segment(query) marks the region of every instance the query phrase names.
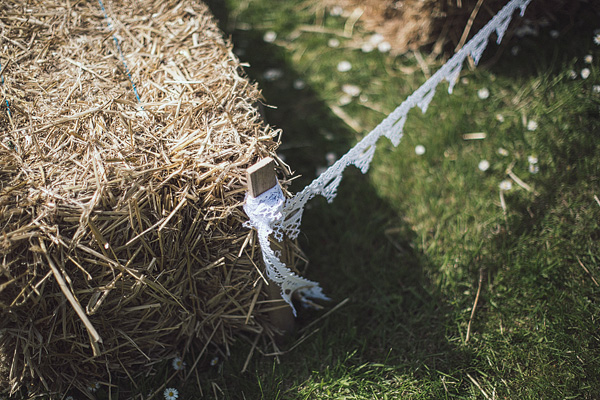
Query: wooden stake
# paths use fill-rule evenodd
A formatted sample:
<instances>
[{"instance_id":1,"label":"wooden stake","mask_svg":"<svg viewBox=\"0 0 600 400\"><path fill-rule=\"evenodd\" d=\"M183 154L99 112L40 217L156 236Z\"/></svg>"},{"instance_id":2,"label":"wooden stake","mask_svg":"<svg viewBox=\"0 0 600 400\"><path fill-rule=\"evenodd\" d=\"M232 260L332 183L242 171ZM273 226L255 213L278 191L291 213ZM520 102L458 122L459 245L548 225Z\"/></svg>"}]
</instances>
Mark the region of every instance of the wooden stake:
<instances>
[{"instance_id":1,"label":"wooden stake","mask_svg":"<svg viewBox=\"0 0 600 400\"><path fill-rule=\"evenodd\" d=\"M277 179L275 173L275 166L274 161L271 157L267 157L247 169L248 189L250 196L257 197L261 194L277 185Z\"/></svg>"},{"instance_id":2,"label":"wooden stake","mask_svg":"<svg viewBox=\"0 0 600 400\"><path fill-rule=\"evenodd\" d=\"M248 189L250 196L256 197L277 185L278 183L275 172L275 165L274 161L271 157L267 157L247 169ZM295 322L291 307L285 304L281 296L279 287L269 279L267 290L270 300L276 300L284 306L270 311L269 315L272 322L281 332L285 333L293 331L295 327ZM286 246L282 244L281 248L282 260L287 259Z\"/></svg>"}]
</instances>

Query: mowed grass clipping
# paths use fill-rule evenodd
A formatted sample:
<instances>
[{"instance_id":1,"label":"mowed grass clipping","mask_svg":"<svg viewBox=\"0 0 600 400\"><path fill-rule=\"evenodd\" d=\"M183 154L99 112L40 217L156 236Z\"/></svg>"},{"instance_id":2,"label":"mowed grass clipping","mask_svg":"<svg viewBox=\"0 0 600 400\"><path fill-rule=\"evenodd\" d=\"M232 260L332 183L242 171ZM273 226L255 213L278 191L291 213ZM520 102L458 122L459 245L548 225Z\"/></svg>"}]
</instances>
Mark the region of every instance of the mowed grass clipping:
<instances>
[{"instance_id":1,"label":"mowed grass clipping","mask_svg":"<svg viewBox=\"0 0 600 400\"><path fill-rule=\"evenodd\" d=\"M179 388L180 398L271 399L600 399L600 138L600 47L593 42L599 19L582 1L580 14L573 20L559 18L540 30L538 36L507 37L500 48L491 41L481 65L473 70L466 65L452 96L442 82L426 114L414 109L408 116L403 140L396 149L382 137L368 175L349 167L333 204L314 198L305 212L300 243L310 261L303 275L320 282L332 300L322 311L301 310L297 331L278 347L286 354L266 357L257 350L246 366L251 341L225 350L212 350L211 356L219 354L213 366L169 380L170 386ZM283 129L281 154L300 177L294 181L293 190L299 191L335 158L344 154L443 64L439 59L419 63L420 54L411 53L396 57L376 51L364 53L359 49L372 33L348 25L349 12L336 17L317 1L231 0L210 4L227 34L231 35L240 59L250 64L246 72L264 88L267 121ZM137 388L144 396L173 374L167 360L154 376ZM357 86L361 93L348 99L346 84ZM342 60L351 63L350 71L337 71ZM478 167L484 159L490 166L484 171ZM414 150L419 144L426 152L420 156ZM515 14L512 24L522 24L522 19ZM339 303L344 304L319 320Z\"/></svg>"},{"instance_id":2,"label":"mowed grass clipping","mask_svg":"<svg viewBox=\"0 0 600 400\"><path fill-rule=\"evenodd\" d=\"M594 30L600 28L597 17L583 4L575 24L560 19L539 31L539 36L509 37L500 48L491 43L479 68L465 68L452 96L443 82L425 115L415 109L409 114L402 143L396 149L382 137L369 173L365 177L351 167L345 174L338 197L331 205L317 197L305 213L301 243L311 261L305 275L320 282L334 301L321 312L304 311L299 320L300 329L348 297L346 304L308 330L312 334L292 351L276 359L256 357L245 375L238 374L246 354L229 358L215 376L224 398L521 398L600 398L600 286L600 150L600 93L599 46L594 43ZM348 37L348 15L334 16L317 2L239 1L229 0L225 25L229 27L241 59L250 63L248 74L261 83L266 97L268 122L284 129L281 152L293 169L302 174L294 189L299 190L335 157L341 156L441 66L439 60L420 66L414 53L393 58L381 52L362 53L360 46L371 35L356 26ZM343 85L356 85L361 93L347 101ZM350 62L351 70L341 73L337 67L342 60ZM425 147L424 155L414 153L417 145ZM513 24L524 22L516 15ZM332 48L332 37L340 43Z\"/></svg>"}]
</instances>

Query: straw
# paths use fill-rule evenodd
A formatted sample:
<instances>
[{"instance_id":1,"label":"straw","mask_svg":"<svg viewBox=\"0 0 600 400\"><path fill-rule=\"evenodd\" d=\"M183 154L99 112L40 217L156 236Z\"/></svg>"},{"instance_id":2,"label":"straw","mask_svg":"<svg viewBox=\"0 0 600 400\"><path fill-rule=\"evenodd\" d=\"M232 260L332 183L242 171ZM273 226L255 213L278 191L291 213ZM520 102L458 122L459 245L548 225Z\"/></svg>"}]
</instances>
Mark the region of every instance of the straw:
<instances>
[{"instance_id":1,"label":"straw","mask_svg":"<svg viewBox=\"0 0 600 400\"><path fill-rule=\"evenodd\" d=\"M0 371L0 393L27 389L30 394L61 393L73 386L85 393L87 385L137 379L156 363L176 355L199 354L193 363L208 363L208 349L221 345L225 350L241 336L271 338L276 330L267 317L270 305L262 280L263 266L255 234L241 225L247 218L241 207L246 189L245 169L266 156L275 157L280 132L264 124L255 106L261 97L259 89L242 74L239 62L204 4L190 0L145 0L137 3L133 13L130 2L106 0L102 3L42 0L23 6L19 0L5 0L0 7L0 44L2 48L2 103L11 107L0 106Z\"/></svg>"}]
</instances>

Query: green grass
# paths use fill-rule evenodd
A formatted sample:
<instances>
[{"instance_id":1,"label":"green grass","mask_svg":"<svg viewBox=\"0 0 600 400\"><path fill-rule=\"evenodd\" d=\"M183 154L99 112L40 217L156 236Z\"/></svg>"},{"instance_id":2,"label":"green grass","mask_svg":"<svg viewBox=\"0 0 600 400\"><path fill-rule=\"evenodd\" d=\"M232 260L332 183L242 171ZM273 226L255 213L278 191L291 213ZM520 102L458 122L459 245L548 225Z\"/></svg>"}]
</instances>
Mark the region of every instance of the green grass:
<instances>
[{"instance_id":1,"label":"green grass","mask_svg":"<svg viewBox=\"0 0 600 400\"><path fill-rule=\"evenodd\" d=\"M600 196L600 96L592 87L600 83L600 48L593 43L593 17L584 12L576 26L558 21L536 38L513 39L500 49L490 44L485 57L503 52L499 62L470 71L467 66L453 94L448 96L442 83L426 115L412 110L405 126L405 136L397 149L382 138L369 173L365 176L350 167L332 205L317 197L306 212L300 243L311 261L305 275L320 282L335 304L349 297L348 303L316 325L318 329L298 347L278 359L256 356L245 374L240 374L249 346L240 344L218 369L204 375L204 393L212 393L208 380L220 386L218 397L282 399L343 398L431 398L592 399L600 397L600 289L593 279L600 282L600 205L593 196ZM281 151L292 168L302 175L292 188L298 191L313 178L317 167L326 165L326 153L343 154L426 80L412 54L394 58L376 52L367 54L346 47L368 34L358 30L338 48L327 47L330 34L297 31L304 24L342 31L346 19L330 16L313 2L230 1L221 16L244 60L249 62L248 74L263 86L267 103L278 108L266 110L268 122L284 129ZM366 97L341 108L364 129L356 133L331 111L345 82L359 86ZM501 208L499 185L509 168L536 191L531 193L515 183L504 195L506 210ZM468 343L466 335L481 272L483 280ZM324 312L302 311L298 322L302 328ZM282 79L266 81L262 73L271 67L283 70ZM569 79L569 70L591 69L589 79ZM528 172L528 155L538 156L539 174ZM340 60L350 60L353 70L342 74L335 69ZM485 140L462 140L463 133L486 132ZM267 29L279 33L274 45L261 40ZM291 86L298 77L308 83L306 89L296 90ZM488 87L491 97L480 101L476 90ZM482 159L490 161L490 169L482 173L477 166ZM564 32L556 41L549 38L549 28ZM422 157L414 153L417 143L428 150ZM595 56L591 66L582 61L587 53ZM516 58L508 50L517 44L521 52ZM537 130L528 131L527 121L537 121ZM508 150L508 156L498 154L499 147ZM440 63L429 65L434 72Z\"/></svg>"},{"instance_id":2,"label":"green grass","mask_svg":"<svg viewBox=\"0 0 600 400\"><path fill-rule=\"evenodd\" d=\"M600 177L600 94L592 89L600 83L600 48L591 41L599 18L583 8L575 24L559 20L536 37L509 40L499 49L491 43L485 54L488 60L501 51L499 62L471 70L466 65L452 96L442 83L426 115L417 110L409 113L403 140L397 149L382 138L367 176L350 167L332 205L314 198L305 214L300 241L311 262L304 275L320 282L333 301L322 311L301 310L297 325L302 328L348 297L350 301L308 330L310 336L290 352L278 358L254 355L245 374L240 374L251 344L240 341L217 366L203 369L185 383L177 377L169 384L180 389L180 398L273 399L539 399L600 399ZM263 87L266 100L268 122L284 130L280 152L300 177L291 189L298 191L313 179L317 168L326 165L326 153L343 154L426 80L412 53L395 58L375 52L367 54L347 47L369 34L356 28L351 39L340 38L340 49L326 46L331 34L297 31L304 25L343 31L345 18L329 16L316 2L270 0L213 2L214 11L250 66L246 72ZM340 108L364 129L355 132L331 111L345 82L359 86L366 97ZM509 168L535 190L535 194L516 185L504 194L506 210L501 207L499 186ZM139 392L145 394L170 375L169 365L162 365L154 378L140 384ZM480 276L483 283L467 342L466 336ZM284 76L274 81L265 80L262 73L270 68L281 68ZM579 71L586 66L592 71L588 79L569 79L569 70ZM529 155L538 156L539 174L528 172ZM352 62L352 70L341 74L335 68L342 59ZM463 133L486 132L484 140L462 140ZM279 33L274 45L261 39L267 29ZM490 169L482 173L477 165L483 159L490 161ZM480 101L477 90L486 87L491 97ZM303 78L307 88L294 90L293 81ZM563 32L557 40L549 39L550 28ZM417 143L428 150L422 157L414 153ZM282 348L289 348L303 333L296 334ZM520 55L514 58L508 49L519 45ZM528 131L527 121L537 121L537 130ZM590 53L595 58L589 66L582 59ZM433 72L442 64L435 62L429 66ZM509 155L498 154L502 147Z\"/></svg>"}]
</instances>

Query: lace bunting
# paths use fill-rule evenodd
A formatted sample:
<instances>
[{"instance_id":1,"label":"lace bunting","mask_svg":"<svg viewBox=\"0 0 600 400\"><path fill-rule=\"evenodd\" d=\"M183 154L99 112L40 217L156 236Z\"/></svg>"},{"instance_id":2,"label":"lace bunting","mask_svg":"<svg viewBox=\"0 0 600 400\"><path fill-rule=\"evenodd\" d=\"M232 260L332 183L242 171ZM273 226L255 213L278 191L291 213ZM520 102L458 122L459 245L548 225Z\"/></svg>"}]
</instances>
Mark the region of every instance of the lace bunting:
<instances>
[{"instance_id":1,"label":"lace bunting","mask_svg":"<svg viewBox=\"0 0 600 400\"><path fill-rule=\"evenodd\" d=\"M397 147L402 137L404 124L408 113L413 107L418 106L424 114L434 96L438 84L445 79L449 83L448 92L451 93L459 77L463 63L467 56L471 56L476 65L479 61L488 43L490 35L495 32L497 36L497 44L501 42L515 10L519 7L521 18L531 0L511 0L459 51L418 89L399 106L373 130L336 162L300 192L290 199L285 199L279 185L254 198L248 195L243 208L250 219L244 226L257 230L268 278L281 287L281 296L292 308L295 316L296 312L291 300L295 291L304 305L312 305L310 299L328 300L318 283L300 277L291 271L280 259L280 255L270 247L269 238L271 234L280 242L285 234L293 240L299 235L302 216L306 203L317 195L324 196L331 204L337 193L337 189L342 179L343 172L348 165L355 165L363 173L367 173L376 148L376 143L381 136L385 136Z\"/></svg>"}]
</instances>

